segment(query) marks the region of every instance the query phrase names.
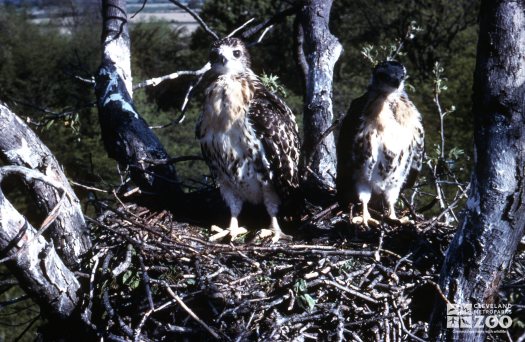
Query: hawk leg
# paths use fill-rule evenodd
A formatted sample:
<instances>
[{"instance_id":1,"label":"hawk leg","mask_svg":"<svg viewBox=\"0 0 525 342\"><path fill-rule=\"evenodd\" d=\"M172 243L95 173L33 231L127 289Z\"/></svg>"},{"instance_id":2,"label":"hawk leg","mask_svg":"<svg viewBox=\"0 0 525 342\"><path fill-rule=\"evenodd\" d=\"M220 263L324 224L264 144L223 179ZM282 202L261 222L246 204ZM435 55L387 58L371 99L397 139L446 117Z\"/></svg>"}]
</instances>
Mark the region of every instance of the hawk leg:
<instances>
[{"instance_id":1,"label":"hawk leg","mask_svg":"<svg viewBox=\"0 0 525 342\"><path fill-rule=\"evenodd\" d=\"M371 217L371 216L368 209L368 204L367 202L363 202L362 207L363 205L363 215L361 216L357 216L353 217L351 223L361 225L361 224L367 227L371 226L376 227L380 225L379 221Z\"/></svg>"},{"instance_id":2,"label":"hawk leg","mask_svg":"<svg viewBox=\"0 0 525 342\"><path fill-rule=\"evenodd\" d=\"M228 228L224 229L214 225L211 228L212 232L216 233L209 238L209 241L215 241L220 240L224 238L229 235L232 241L236 239L239 235L247 233L247 230L243 227L238 227L238 217L242 209L243 202L241 198L234 193L228 186L222 186L221 191L223 197L230 210L231 214L230 226Z\"/></svg>"},{"instance_id":3,"label":"hawk leg","mask_svg":"<svg viewBox=\"0 0 525 342\"><path fill-rule=\"evenodd\" d=\"M371 197L371 189L364 189L359 192L359 198L362 204L362 208L363 212L362 216L353 217L351 223L356 224L361 224L367 227L370 225L375 226L373 227L379 226L380 222L370 217L371 216L368 209L368 203Z\"/></svg>"},{"instance_id":4,"label":"hawk leg","mask_svg":"<svg viewBox=\"0 0 525 342\"><path fill-rule=\"evenodd\" d=\"M292 240L292 237L283 233L279 225L277 218L277 214L279 209L280 201L277 195L271 186L272 185L266 185L263 187L264 197L264 203L267 211L271 218L271 225L269 229L263 229L259 232L258 236L261 238L265 238L273 235L272 242L275 243L281 239L288 240Z\"/></svg>"},{"instance_id":5,"label":"hawk leg","mask_svg":"<svg viewBox=\"0 0 525 342\"><path fill-rule=\"evenodd\" d=\"M389 219L393 221L398 224L403 225L413 224L414 222L407 217L405 216L406 217L397 218L395 211L395 203L397 199L397 195L395 199L391 199L388 201L389 207Z\"/></svg>"}]
</instances>

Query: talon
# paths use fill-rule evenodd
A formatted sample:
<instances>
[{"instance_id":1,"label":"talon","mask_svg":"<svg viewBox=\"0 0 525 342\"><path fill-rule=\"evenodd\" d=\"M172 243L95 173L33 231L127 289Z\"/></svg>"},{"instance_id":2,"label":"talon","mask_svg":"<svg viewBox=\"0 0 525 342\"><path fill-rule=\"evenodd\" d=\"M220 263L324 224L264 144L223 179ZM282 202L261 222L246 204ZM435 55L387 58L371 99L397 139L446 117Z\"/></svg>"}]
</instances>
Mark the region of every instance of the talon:
<instances>
[{"instance_id":1,"label":"talon","mask_svg":"<svg viewBox=\"0 0 525 342\"><path fill-rule=\"evenodd\" d=\"M371 226L376 227L380 225L380 222L377 220L370 217L365 220L363 216L356 216L352 218L351 223L354 224L359 225L363 225L367 227Z\"/></svg>"},{"instance_id":2,"label":"talon","mask_svg":"<svg viewBox=\"0 0 525 342\"><path fill-rule=\"evenodd\" d=\"M351 223L354 224L359 225L363 224L364 221L362 216L356 216L352 218Z\"/></svg>"},{"instance_id":3,"label":"talon","mask_svg":"<svg viewBox=\"0 0 525 342\"><path fill-rule=\"evenodd\" d=\"M239 235L246 234L248 230L243 227L238 227L232 228L232 227L225 229L219 227L215 225L211 225L211 231L217 233L209 237L209 241L217 241L222 239L229 235L231 236L231 241L235 240Z\"/></svg>"},{"instance_id":4,"label":"talon","mask_svg":"<svg viewBox=\"0 0 525 342\"><path fill-rule=\"evenodd\" d=\"M222 231L209 237L209 241L213 242L216 241L220 240L227 236L229 233L229 231L227 230L222 230Z\"/></svg>"},{"instance_id":5,"label":"talon","mask_svg":"<svg viewBox=\"0 0 525 342\"><path fill-rule=\"evenodd\" d=\"M261 229L261 230L258 235L259 238L263 239L269 237L273 235L272 240L271 238L272 243L276 243L280 240L292 241L292 237L289 235L285 234L280 231L276 231L272 229Z\"/></svg>"},{"instance_id":6,"label":"talon","mask_svg":"<svg viewBox=\"0 0 525 342\"><path fill-rule=\"evenodd\" d=\"M274 235L271 240L273 244L279 241L280 240L291 241L293 240L292 236L285 234L281 232L274 232Z\"/></svg>"},{"instance_id":7,"label":"talon","mask_svg":"<svg viewBox=\"0 0 525 342\"><path fill-rule=\"evenodd\" d=\"M261 229L261 230L258 235L259 238L263 239L269 237L273 235L273 231L270 229Z\"/></svg>"},{"instance_id":8,"label":"talon","mask_svg":"<svg viewBox=\"0 0 525 342\"><path fill-rule=\"evenodd\" d=\"M211 227L211 231L213 232L220 233L226 230L222 228L220 228L220 227L216 225L212 225Z\"/></svg>"},{"instance_id":9,"label":"talon","mask_svg":"<svg viewBox=\"0 0 525 342\"><path fill-rule=\"evenodd\" d=\"M229 230L229 234L231 237L231 239L232 241L236 239L237 237L237 236L245 234L249 231L243 227L240 227L236 228L227 229Z\"/></svg>"}]
</instances>

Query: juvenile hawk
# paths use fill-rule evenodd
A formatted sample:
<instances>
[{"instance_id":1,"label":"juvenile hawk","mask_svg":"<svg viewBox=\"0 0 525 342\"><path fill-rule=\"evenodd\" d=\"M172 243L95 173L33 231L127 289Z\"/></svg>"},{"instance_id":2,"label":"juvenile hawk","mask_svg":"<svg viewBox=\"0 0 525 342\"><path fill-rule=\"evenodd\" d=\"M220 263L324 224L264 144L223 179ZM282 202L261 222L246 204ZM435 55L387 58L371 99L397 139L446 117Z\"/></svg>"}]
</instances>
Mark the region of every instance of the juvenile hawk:
<instances>
[{"instance_id":1,"label":"juvenile hawk","mask_svg":"<svg viewBox=\"0 0 525 342\"><path fill-rule=\"evenodd\" d=\"M340 202L344 205L361 202L363 211L362 221L365 225L379 223L370 217L368 206L370 199L384 200L388 206L390 219L396 219L394 207L402 187L412 186L421 168L424 151L424 134L420 114L408 97L404 89L404 81L407 72L403 65L395 61L388 61L379 64L374 68L371 82L366 93L353 101L346 116L343 120L337 146L338 171L337 176L337 189ZM359 218L353 222L361 222Z\"/></svg>"},{"instance_id":2,"label":"juvenile hawk","mask_svg":"<svg viewBox=\"0 0 525 342\"><path fill-rule=\"evenodd\" d=\"M197 125L196 133L201 145L203 155L220 188L220 192L231 212L230 227L225 231L212 227L218 234L212 236L212 240L221 238L228 234L233 238L247 231L238 226L238 217L245 201L255 204L264 204L271 219L271 231L266 230L262 235L274 234L272 241L276 241L283 237L277 218L279 207L299 187L298 170L299 148L298 131L294 115L283 101L265 88L258 78L250 68L250 56L243 42L235 38L225 38L213 44L210 55L212 81L205 91L205 101L203 111Z\"/></svg>"}]
</instances>

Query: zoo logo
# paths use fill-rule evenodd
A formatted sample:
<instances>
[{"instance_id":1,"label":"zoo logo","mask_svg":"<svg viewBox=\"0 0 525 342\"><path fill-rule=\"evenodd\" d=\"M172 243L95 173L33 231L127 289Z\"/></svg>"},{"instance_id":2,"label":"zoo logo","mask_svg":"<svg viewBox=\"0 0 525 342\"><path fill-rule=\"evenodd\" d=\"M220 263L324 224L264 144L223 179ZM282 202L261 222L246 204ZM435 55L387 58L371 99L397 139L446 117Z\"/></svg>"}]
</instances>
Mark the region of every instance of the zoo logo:
<instances>
[{"instance_id":1,"label":"zoo logo","mask_svg":"<svg viewBox=\"0 0 525 342\"><path fill-rule=\"evenodd\" d=\"M447 328L456 329L482 329L486 328L491 329L496 329L501 328L506 329L510 327L512 323L511 317L507 315L484 315L478 314L480 310L472 310L472 304L447 304ZM499 311L494 310L496 314Z\"/></svg>"}]
</instances>

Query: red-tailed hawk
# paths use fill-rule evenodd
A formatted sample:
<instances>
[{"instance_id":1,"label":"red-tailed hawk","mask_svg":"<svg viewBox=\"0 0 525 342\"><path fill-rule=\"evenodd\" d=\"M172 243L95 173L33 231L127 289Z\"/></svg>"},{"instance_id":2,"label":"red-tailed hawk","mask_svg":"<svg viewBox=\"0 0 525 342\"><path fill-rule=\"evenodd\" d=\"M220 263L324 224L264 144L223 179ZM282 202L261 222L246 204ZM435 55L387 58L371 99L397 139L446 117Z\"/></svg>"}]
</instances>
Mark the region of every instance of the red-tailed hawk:
<instances>
[{"instance_id":1,"label":"red-tailed hawk","mask_svg":"<svg viewBox=\"0 0 525 342\"><path fill-rule=\"evenodd\" d=\"M384 200L388 206L389 218L396 219L394 206L402 188L412 186L421 168L424 151L424 134L420 114L408 97L404 89L404 81L407 72L403 65L395 61L388 61L379 64L374 68L371 82L366 93L353 101L346 116L343 120L337 146L338 173L337 178L337 189L340 202L344 205L361 203L363 212L362 220L358 216L353 223L378 224L376 220L371 219L368 209L370 199Z\"/></svg>"},{"instance_id":2,"label":"red-tailed hawk","mask_svg":"<svg viewBox=\"0 0 525 342\"><path fill-rule=\"evenodd\" d=\"M203 111L197 125L196 133L201 145L203 155L220 188L220 192L231 212L230 227L224 231L215 226L211 228L219 233L211 237L212 241L230 234L232 239L247 231L238 226L238 218L244 202L264 205L271 218L271 231L265 230L261 235L266 236L273 232L272 242L284 237L277 219L280 205L297 190L299 185L298 172L299 147L298 130L293 113L281 99L266 89L250 68L250 56L243 42L235 38L225 38L213 44L210 55L212 81L205 91L205 101Z\"/></svg>"}]
</instances>

